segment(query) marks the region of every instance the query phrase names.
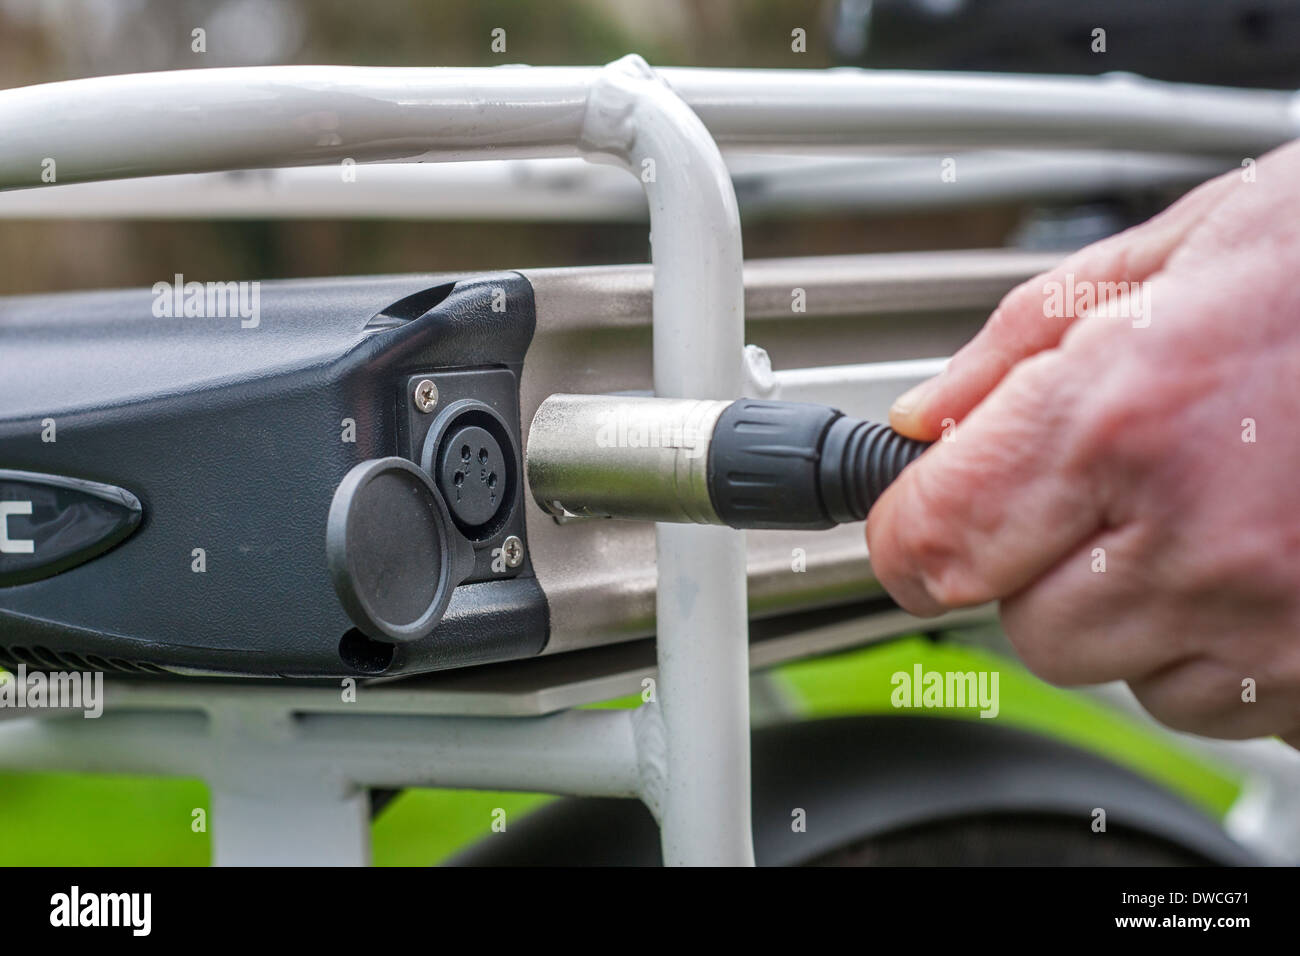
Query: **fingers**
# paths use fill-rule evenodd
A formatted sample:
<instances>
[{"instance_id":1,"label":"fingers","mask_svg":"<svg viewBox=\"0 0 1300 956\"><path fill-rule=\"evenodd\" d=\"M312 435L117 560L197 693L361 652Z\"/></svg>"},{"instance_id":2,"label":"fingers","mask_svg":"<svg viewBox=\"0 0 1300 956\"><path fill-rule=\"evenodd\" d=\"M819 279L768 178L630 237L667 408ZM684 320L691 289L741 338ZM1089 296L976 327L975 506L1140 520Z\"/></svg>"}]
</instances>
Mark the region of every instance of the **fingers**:
<instances>
[{"instance_id":1,"label":"fingers","mask_svg":"<svg viewBox=\"0 0 1300 956\"><path fill-rule=\"evenodd\" d=\"M945 419L959 422L992 391L1018 361L1055 346L1078 316L1069 290L1106 283L1143 281L1158 272L1183 239L1240 181L1232 172L1200 186L1151 221L1085 248L1064 260L1058 267L1023 283L1005 297L978 334L955 355L943 373L903 394L892 407L889 421L896 431L920 440L933 441L941 435Z\"/></svg>"},{"instance_id":2,"label":"fingers","mask_svg":"<svg viewBox=\"0 0 1300 956\"><path fill-rule=\"evenodd\" d=\"M1279 727L1295 727L1298 716L1291 696L1276 689L1295 686L1294 674L1275 662L1265 667L1244 663L1269 659L1268 645L1277 629L1276 609L1258 608L1258 601L1243 605L1200 588L1189 588L1186 599L1170 601L1166 570L1154 566L1150 558L1155 531L1137 523L1093 537L1023 591L1001 602L1000 613L1005 632L1023 662L1036 675L1053 684L1070 686L1126 680L1143 707L1161 722L1177 730L1230 738L1246 738L1274 733ZM1242 696L1247 676L1264 688L1258 695ZM1242 661L1238 667L1224 661Z\"/></svg>"},{"instance_id":3,"label":"fingers","mask_svg":"<svg viewBox=\"0 0 1300 956\"><path fill-rule=\"evenodd\" d=\"M1121 679L1134 680L1152 676L1194 652L1189 635L1196 633L1182 617L1184 611L1150 599L1157 590L1146 556L1147 528L1138 523L1095 535L1022 591L1001 601L1000 614L1005 633L1026 666L1043 680L1063 686L1101 683Z\"/></svg>"},{"instance_id":4,"label":"fingers","mask_svg":"<svg viewBox=\"0 0 1300 956\"><path fill-rule=\"evenodd\" d=\"M1084 374L1069 371L1061 353L1052 350L1020 364L977 411L906 469L876 504L868 517L867 538L875 576L904 608L926 617L954 607L974 605L1019 592L1096 532L1103 514L1087 469L1073 467L1067 452L1074 427L1070 419L1088 384Z\"/></svg>"},{"instance_id":5,"label":"fingers","mask_svg":"<svg viewBox=\"0 0 1300 956\"><path fill-rule=\"evenodd\" d=\"M1238 670L1204 656L1178 662L1165 670L1147 678L1128 681L1136 698L1157 720L1176 730L1221 738L1242 739L1271 735L1280 727L1293 726L1296 714L1275 697L1249 701L1243 699L1242 675Z\"/></svg>"}]
</instances>

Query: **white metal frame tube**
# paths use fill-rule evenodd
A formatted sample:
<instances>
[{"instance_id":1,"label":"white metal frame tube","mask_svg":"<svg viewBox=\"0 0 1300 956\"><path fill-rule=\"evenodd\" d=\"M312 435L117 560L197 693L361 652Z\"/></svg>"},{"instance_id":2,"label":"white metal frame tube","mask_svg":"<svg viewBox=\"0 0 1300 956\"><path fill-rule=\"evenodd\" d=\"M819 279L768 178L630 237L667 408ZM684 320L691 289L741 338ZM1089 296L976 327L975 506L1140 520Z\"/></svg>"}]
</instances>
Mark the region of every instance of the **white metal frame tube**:
<instances>
[{"instance_id":1,"label":"white metal frame tube","mask_svg":"<svg viewBox=\"0 0 1300 956\"><path fill-rule=\"evenodd\" d=\"M1177 152L1255 155L1300 134L1300 106L1293 92L1241 90L1151 80L1127 72L1090 77L849 69L731 71L667 67L659 72L708 125L721 149L762 147L791 152L825 152L842 147L891 147L899 144L1007 148L1038 146Z\"/></svg>"},{"instance_id":2,"label":"white metal frame tube","mask_svg":"<svg viewBox=\"0 0 1300 956\"><path fill-rule=\"evenodd\" d=\"M592 67L407 68L276 66L193 70L83 79L0 91L0 189L154 175L328 164L350 159L358 163L527 158L574 155L586 113L588 88L603 72ZM724 149L827 152L844 147L858 152L916 146L1094 148L1230 156L1255 155L1300 134L1300 108L1295 93L1225 89L1165 83L1124 75L1081 78L851 70L744 71L678 68L659 71Z\"/></svg>"},{"instance_id":3,"label":"white metal frame tube","mask_svg":"<svg viewBox=\"0 0 1300 956\"><path fill-rule=\"evenodd\" d=\"M153 707L133 712L129 703L92 721L75 714L37 716L0 720L0 767L13 769L198 776L210 784L213 863L217 865L363 865L369 861L369 804L365 788L418 786L525 790L590 796L639 797L655 810L659 787L654 761L641 753L639 714L625 710L570 710L543 717L518 718L294 712L295 702L267 687L265 699L176 694L176 704L195 698L205 704L204 712Z\"/></svg>"},{"instance_id":4,"label":"white metal frame tube","mask_svg":"<svg viewBox=\"0 0 1300 956\"><path fill-rule=\"evenodd\" d=\"M274 692L265 703L223 701L209 706L206 713L159 709L110 711L97 720L85 720L79 715L41 715L0 721L0 766L54 771L125 772L164 775L200 775L218 782L239 778L279 780L287 771L305 769L338 785L449 787L517 790L593 796L638 797L642 787L632 710L571 710L540 717L517 718L333 713L293 714Z\"/></svg>"},{"instance_id":5,"label":"white metal frame tube","mask_svg":"<svg viewBox=\"0 0 1300 956\"><path fill-rule=\"evenodd\" d=\"M635 222L647 219L646 201L638 186L618 170L564 158L435 164L376 163L355 169L355 179L344 184L337 170L321 166L165 176L70 184L54 190L26 189L0 193L0 219L304 219L379 218L401 220L596 222ZM1038 150L1022 152L962 152L953 157L962 174L957 181L939 183L934 153L888 156L836 157L733 154L728 161L743 217L946 208L1010 200L1087 198L1100 193L1187 186L1209 179L1236 163L1217 157L1103 152Z\"/></svg>"},{"instance_id":6,"label":"white metal frame tube","mask_svg":"<svg viewBox=\"0 0 1300 956\"><path fill-rule=\"evenodd\" d=\"M654 383L656 395L675 398L730 399L740 395L743 385L744 292L739 214L729 172L707 128L638 56L611 63L593 89L584 139L594 151L610 153L641 177L649 203L654 271L653 314ZM750 789L748 634L745 547L742 533L723 528L660 523L657 527L656 635L661 684L658 695L666 736L667 775L661 813L664 860L669 865L753 865Z\"/></svg>"}]
</instances>

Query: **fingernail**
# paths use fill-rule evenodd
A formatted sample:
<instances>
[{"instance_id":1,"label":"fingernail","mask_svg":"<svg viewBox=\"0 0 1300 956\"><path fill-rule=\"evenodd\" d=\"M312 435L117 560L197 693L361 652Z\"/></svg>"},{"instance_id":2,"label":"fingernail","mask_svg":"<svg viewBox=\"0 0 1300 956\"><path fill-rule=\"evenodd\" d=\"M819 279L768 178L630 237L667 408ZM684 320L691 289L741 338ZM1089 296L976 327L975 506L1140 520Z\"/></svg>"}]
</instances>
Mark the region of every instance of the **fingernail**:
<instances>
[{"instance_id":1,"label":"fingernail","mask_svg":"<svg viewBox=\"0 0 1300 956\"><path fill-rule=\"evenodd\" d=\"M910 417L915 411L919 409L925 396L930 390L936 380L932 378L922 382L912 388L896 399L891 408L891 416Z\"/></svg>"}]
</instances>

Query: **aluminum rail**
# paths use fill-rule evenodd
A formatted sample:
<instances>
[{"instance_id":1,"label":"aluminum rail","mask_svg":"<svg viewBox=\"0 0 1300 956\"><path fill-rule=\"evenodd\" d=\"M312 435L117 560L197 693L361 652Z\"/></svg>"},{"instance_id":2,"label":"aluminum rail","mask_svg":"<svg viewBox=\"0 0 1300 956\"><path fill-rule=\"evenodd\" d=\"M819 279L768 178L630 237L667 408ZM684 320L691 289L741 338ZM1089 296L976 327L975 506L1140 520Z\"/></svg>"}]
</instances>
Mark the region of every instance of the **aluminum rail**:
<instances>
[{"instance_id":1,"label":"aluminum rail","mask_svg":"<svg viewBox=\"0 0 1300 956\"><path fill-rule=\"evenodd\" d=\"M974 333L1004 294L1019 283L1058 264L1060 255L1002 249L937 253L895 253L749 261L745 265L747 339L770 349L774 365L788 369L838 366L834 371L797 376L769 397L830 403L848 414L883 420L894 397L937 369L926 363L891 365L874 373L840 364L949 355ZM539 323L520 382L524 434L538 405L552 393L653 392L649 353L653 286L651 269L640 265L521 270L533 287ZM528 513L528 541L536 572L549 602L552 628L546 654L554 655L653 634L655 623L655 544L653 527L632 522L576 521L561 526L532 507ZM746 532L751 620L869 598L880 593L872 574L861 528L845 526L824 532ZM791 574L792 548L803 548L808 573ZM807 313L793 312L791 292L798 287L807 292ZM745 391L753 396L768 395L770 370Z\"/></svg>"},{"instance_id":2,"label":"aluminum rail","mask_svg":"<svg viewBox=\"0 0 1300 956\"><path fill-rule=\"evenodd\" d=\"M647 219L645 200L637 184L617 170L567 158L441 164L371 164L354 168L345 179L336 168L323 166L191 174L69 184L56 189L23 189L0 192L0 219L320 219L359 218L574 222L638 222ZM939 159L931 155L849 158L801 157L733 153L727 160L744 219L805 214L954 208L983 203L1083 198L1197 184L1236 164L1211 157L1043 150L1023 153L963 152L954 157L960 177L945 183L936 175Z\"/></svg>"},{"instance_id":3,"label":"aluminum rail","mask_svg":"<svg viewBox=\"0 0 1300 956\"><path fill-rule=\"evenodd\" d=\"M526 158L579 155L589 87L602 72L591 67L407 68L278 66L197 70L91 78L0 91L0 189L143 176L324 164ZM1071 78L848 70L814 71L747 71L671 69L660 71L723 148L804 151L895 149L904 146L997 147L1046 146L1253 156L1300 134L1300 113L1294 93L1165 84L1128 75Z\"/></svg>"}]
</instances>

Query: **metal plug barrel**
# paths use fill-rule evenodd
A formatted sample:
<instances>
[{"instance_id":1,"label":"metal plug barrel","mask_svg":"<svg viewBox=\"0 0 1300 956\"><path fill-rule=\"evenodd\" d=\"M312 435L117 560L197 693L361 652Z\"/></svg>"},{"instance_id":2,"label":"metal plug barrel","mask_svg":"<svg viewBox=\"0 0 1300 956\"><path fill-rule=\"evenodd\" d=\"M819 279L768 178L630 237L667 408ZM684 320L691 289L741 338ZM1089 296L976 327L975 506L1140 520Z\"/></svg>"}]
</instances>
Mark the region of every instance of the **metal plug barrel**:
<instances>
[{"instance_id":1,"label":"metal plug barrel","mask_svg":"<svg viewBox=\"0 0 1300 956\"><path fill-rule=\"evenodd\" d=\"M723 524L711 502L708 481L708 451L715 424L730 402L641 397L555 394L541 403L530 428L527 452L527 477L534 498L543 510L555 516L609 517L681 523Z\"/></svg>"},{"instance_id":2,"label":"metal plug barrel","mask_svg":"<svg viewBox=\"0 0 1300 956\"><path fill-rule=\"evenodd\" d=\"M885 488L929 446L895 433L888 426L849 418L834 408L813 404L745 399L736 402L558 394L542 402L531 426L526 457L529 483L538 505L556 517L609 517L669 522L719 524L740 529L822 529L864 519Z\"/></svg>"}]
</instances>

